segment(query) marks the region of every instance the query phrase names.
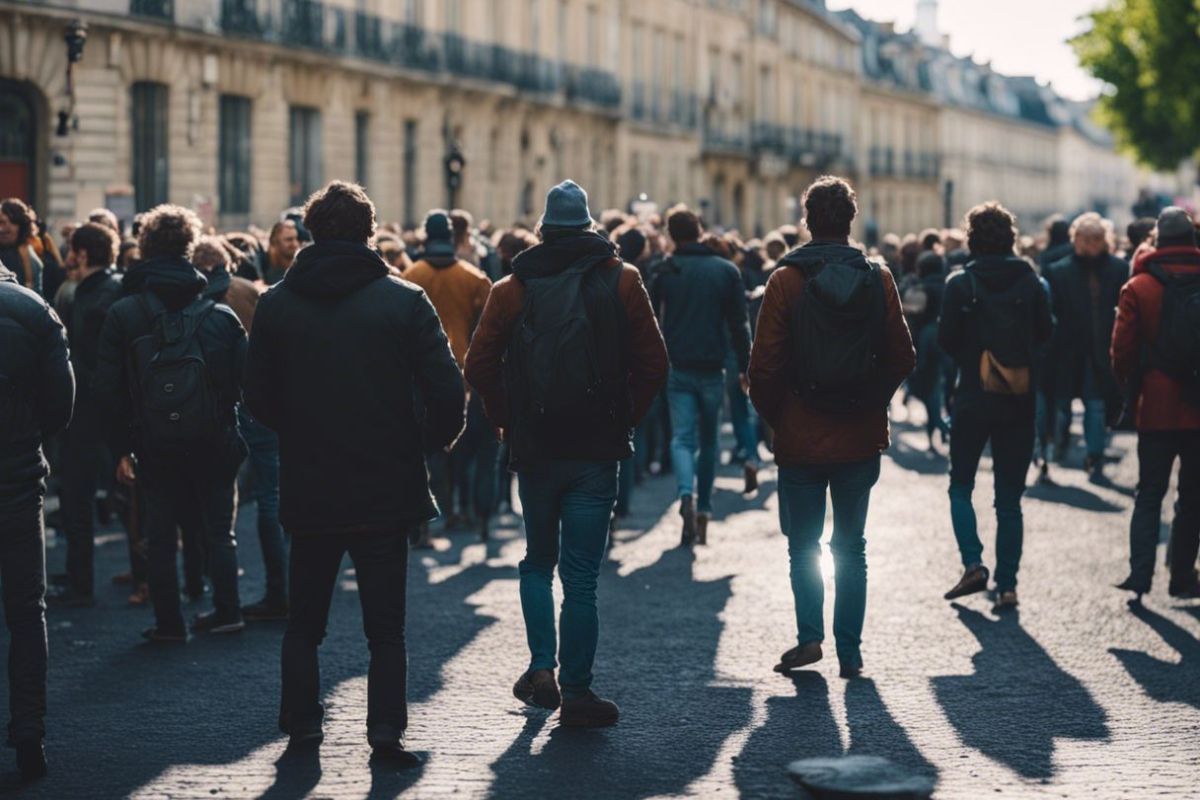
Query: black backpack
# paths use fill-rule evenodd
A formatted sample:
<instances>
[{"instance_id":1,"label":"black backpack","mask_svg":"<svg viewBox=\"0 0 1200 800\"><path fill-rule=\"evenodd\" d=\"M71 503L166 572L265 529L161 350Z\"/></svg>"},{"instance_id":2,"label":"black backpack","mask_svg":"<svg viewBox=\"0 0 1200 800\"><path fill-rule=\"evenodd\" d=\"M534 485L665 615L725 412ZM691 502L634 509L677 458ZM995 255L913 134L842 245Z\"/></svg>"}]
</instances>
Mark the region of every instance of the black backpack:
<instances>
[{"instance_id":1,"label":"black backpack","mask_svg":"<svg viewBox=\"0 0 1200 800\"><path fill-rule=\"evenodd\" d=\"M865 260L861 262L822 262L814 266L799 266L805 273L804 289L792 315L792 390L809 406L829 413L850 414L881 407L887 402L877 392L886 307L883 279L878 264Z\"/></svg>"},{"instance_id":2,"label":"black backpack","mask_svg":"<svg viewBox=\"0 0 1200 800\"><path fill-rule=\"evenodd\" d=\"M976 338L981 349L979 372L981 387L986 393L1008 395L1027 395L1033 391L1034 337L1034 308L1023 278L1001 291L993 291L980 282L971 269L964 272L971 286L971 293L966 310L973 321Z\"/></svg>"},{"instance_id":3,"label":"black backpack","mask_svg":"<svg viewBox=\"0 0 1200 800\"><path fill-rule=\"evenodd\" d=\"M134 340L131 348L133 401L142 444L148 451L178 459L183 456L214 452L225 443L228 429L228 413L222 413L221 393L212 379L198 333L201 326L216 306L213 300L199 297L182 310L169 312L153 292L143 292L139 297L151 321L151 332Z\"/></svg>"},{"instance_id":4,"label":"black backpack","mask_svg":"<svg viewBox=\"0 0 1200 800\"><path fill-rule=\"evenodd\" d=\"M507 380L523 422L535 435L573 435L581 426L594 425L617 416L623 387L624 313L617 291L621 268L600 269L599 265L612 265L610 258L599 262L588 259L554 275L524 280L524 305L516 323L506 360Z\"/></svg>"},{"instance_id":5,"label":"black backpack","mask_svg":"<svg viewBox=\"0 0 1200 800\"><path fill-rule=\"evenodd\" d=\"M1150 262L1146 270L1164 286L1158 335L1149 350L1148 365L1165 373L1182 384L1184 399L1192 405L1200 405L1200 274L1171 274L1161 264Z\"/></svg>"}]
</instances>

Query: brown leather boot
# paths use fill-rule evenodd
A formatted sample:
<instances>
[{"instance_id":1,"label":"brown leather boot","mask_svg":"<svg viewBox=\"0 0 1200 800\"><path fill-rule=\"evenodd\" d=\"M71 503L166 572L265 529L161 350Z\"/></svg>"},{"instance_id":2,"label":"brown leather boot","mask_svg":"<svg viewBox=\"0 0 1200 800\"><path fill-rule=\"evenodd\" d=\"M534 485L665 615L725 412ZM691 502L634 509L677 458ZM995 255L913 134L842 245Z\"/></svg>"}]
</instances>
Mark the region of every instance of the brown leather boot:
<instances>
[{"instance_id":1,"label":"brown leather boot","mask_svg":"<svg viewBox=\"0 0 1200 800\"><path fill-rule=\"evenodd\" d=\"M821 642L810 642L790 649L781 655L780 662L773 668L777 673L785 674L792 670L818 662L823 658Z\"/></svg>"},{"instance_id":2,"label":"brown leather boot","mask_svg":"<svg viewBox=\"0 0 1200 800\"><path fill-rule=\"evenodd\" d=\"M681 546L690 546L695 542L696 536L696 515L694 507L693 499L691 495L683 495L680 500L680 515L682 519L682 523Z\"/></svg>"},{"instance_id":3,"label":"brown leather boot","mask_svg":"<svg viewBox=\"0 0 1200 800\"><path fill-rule=\"evenodd\" d=\"M706 512L701 512L696 515L696 545L707 545L707 529L710 519L710 514Z\"/></svg>"},{"instance_id":4,"label":"brown leather boot","mask_svg":"<svg viewBox=\"0 0 1200 800\"><path fill-rule=\"evenodd\" d=\"M990 572L984 565L976 565L965 570L963 575L958 582L951 590L944 594L944 599L951 600L986 590Z\"/></svg>"},{"instance_id":5,"label":"brown leather boot","mask_svg":"<svg viewBox=\"0 0 1200 800\"><path fill-rule=\"evenodd\" d=\"M561 696L554 677L554 671L547 669L540 669L526 672L518 679L513 688L513 695L527 705L543 708L552 711L558 709L561 704Z\"/></svg>"},{"instance_id":6,"label":"brown leather boot","mask_svg":"<svg viewBox=\"0 0 1200 800\"><path fill-rule=\"evenodd\" d=\"M744 485L743 494L748 495L755 493L758 489L758 468L750 462L746 462L743 467L744 479Z\"/></svg>"}]
</instances>

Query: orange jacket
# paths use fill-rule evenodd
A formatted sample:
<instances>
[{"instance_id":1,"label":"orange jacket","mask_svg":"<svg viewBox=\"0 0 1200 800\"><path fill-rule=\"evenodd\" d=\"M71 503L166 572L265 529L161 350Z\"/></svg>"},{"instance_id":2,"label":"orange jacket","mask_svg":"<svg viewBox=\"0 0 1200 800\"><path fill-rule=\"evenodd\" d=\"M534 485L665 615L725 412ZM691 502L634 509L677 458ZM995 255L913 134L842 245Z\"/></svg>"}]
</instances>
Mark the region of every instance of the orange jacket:
<instances>
[{"instance_id":1,"label":"orange jacket","mask_svg":"<svg viewBox=\"0 0 1200 800\"><path fill-rule=\"evenodd\" d=\"M403 278L423 288L438 314L448 338L452 352L460 368L464 365L469 343L481 316L491 289L491 282L482 271L462 260L435 257L420 260L404 272Z\"/></svg>"}]
</instances>

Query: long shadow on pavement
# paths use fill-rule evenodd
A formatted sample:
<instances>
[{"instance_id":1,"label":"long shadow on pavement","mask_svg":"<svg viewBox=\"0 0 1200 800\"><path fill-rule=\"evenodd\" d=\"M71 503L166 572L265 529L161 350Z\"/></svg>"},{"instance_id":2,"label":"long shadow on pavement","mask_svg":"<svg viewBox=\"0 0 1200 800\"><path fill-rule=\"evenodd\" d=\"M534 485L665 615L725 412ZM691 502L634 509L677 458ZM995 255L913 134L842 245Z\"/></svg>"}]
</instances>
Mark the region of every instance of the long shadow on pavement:
<instances>
[{"instance_id":1,"label":"long shadow on pavement","mask_svg":"<svg viewBox=\"0 0 1200 800\"><path fill-rule=\"evenodd\" d=\"M1133 615L1148 625L1173 649L1179 654L1180 660L1174 663L1162 660L1143 652L1115 648L1109 649L1150 697L1160 702L1179 702L1200 708L1200 643L1186 630L1166 617L1143 606L1135 606L1132 610ZM1185 609L1200 617L1200 607Z\"/></svg>"},{"instance_id":2,"label":"long shadow on pavement","mask_svg":"<svg viewBox=\"0 0 1200 800\"><path fill-rule=\"evenodd\" d=\"M1040 644L1021 627L1016 612L994 619L955 603L960 620L978 640L982 649L972 657L976 673L968 676L942 676L931 678L936 696L963 743L1004 764L1027 778L1049 778L1054 775L1053 754L1055 738L1067 738L1108 741L1107 715L1078 680L1060 668Z\"/></svg>"},{"instance_id":3,"label":"long shadow on pavement","mask_svg":"<svg viewBox=\"0 0 1200 800\"><path fill-rule=\"evenodd\" d=\"M1089 512L1110 513L1124 512L1126 507L1110 502L1097 494L1080 487L1051 483L1035 483L1026 490L1026 496L1036 500L1066 505Z\"/></svg>"},{"instance_id":4,"label":"long shadow on pavement","mask_svg":"<svg viewBox=\"0 0 1200 800\"><path fill-rule=\"evenodd\" d=\"M621 705L622 720L616 727L600 730L577 730L560 727L556 718L532 713L510 747L491 765L495 776L489 794L493 797L618 796L631 798L683 793L690 783L708 773L726 737L750 722L751 689L716 685L714 664L723 625L719 617L731 595L730 578L699 582L691 575L694 556L690 550L675 549L664 552L658 562L622 577L614 569L601 572L599 588L601 635L595 669L596 691ZM539 754L530 752L545 725L553 726ZM624 595L621 605L604 602L618 595Z\"/></svg>"}]
</instances>

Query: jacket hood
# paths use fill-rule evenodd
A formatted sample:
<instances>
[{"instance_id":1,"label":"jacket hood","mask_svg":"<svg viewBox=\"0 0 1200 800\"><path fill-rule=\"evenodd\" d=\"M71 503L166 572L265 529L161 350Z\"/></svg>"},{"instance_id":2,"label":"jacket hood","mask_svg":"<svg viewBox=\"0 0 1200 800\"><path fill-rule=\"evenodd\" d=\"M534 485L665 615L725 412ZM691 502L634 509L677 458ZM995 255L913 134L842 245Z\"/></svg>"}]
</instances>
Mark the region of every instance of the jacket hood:
<instances>
[{"instance_id":1,"label":"jacket hood","mask_svg":"<svg viewBox=\"0 0 1200 800\"><path fill-rule=\"evenodd\" d=\"M424 261L434 268L439 270L449 268L458 262L457 258L453 253L441 255L433 254L432 255L427 249L423 256L420 260Z\"/></svg>"},{"instance_id":2,"label":"jacket hood","mask_svg":"<svg viewBox=\"0 0 1200 800\"><path fill-rule=\"evenodd\" d=\"M1152 249L1140 249L1135 256L1132 271L1134 276L1148 272L1151 263L1160 263L1171 272L1173 267L1180 267L1185 271L1200 271L1200 247L1181 246Z\"/></svg>"},{"instance_id":3,"label":"jacket hood","mask_svg":"<svg viewBox=\"0 0 1200 800\"><path fill-rule=\"evenodd\" d=\"M176 309L184 306L198 295L207 284L206 278L186 259L179 258L148 259L138 263L127 272L122 283L125 294L133 294L148 290L154 292L169 309Z\"/></svg>"},{"instance_id":4,"label":"jacket hood","mask_svg":"<svg viewBox=\"0 0 1200 800\"><path fill-rule=\"evenodd\" d=\"M847 244L814 240L794 249L779 260L779 266L789 266L804 269L813 267L823 263L838 263L868 266L867 258L861 250Z\"/></svg>"},{"instance_id":5,"label":"jacket hood","mask_svg":"<svg viewBox=\"0 0 1200 800\"><path fill-rule=\"evenodd\" d=\"M224 267L218 267L206 275L207 281L207 286L203 293L204 297L216 300L222 298L230 288L232 275Z\"/></svg>"},{"instance_id":6,"label":"jacket hood","mask_svg":"<svg viewBox=\"0 0 1200 800\"><path fill-rule=\"evenodd\" d=\"M18 283L15 274L9 270L7 268L3 263L0 263L0 283L5 282Z\"/></svg>"},{"instance_id":7,"label":"jacket hood","mask_svg":"<svg viewBox=\"0 0 1200 800\"><path fill-rule=\"evenodd\" d=\"M999 292L1008 289L1027 276L1035 273L1033 267L1026 261L1014 255L987 255L976 257L963 268L973 275L990 290Z\"/></svg>"},{"instance_id":8,"label":"jacket hood","mask_svg":"<svg viewBox=\"0 0 1200 800\"><path fill-rule=\"evenodd\" d=\"M307 246L298 252L292 266L286 273L282 284L302 295L317 298L341 298L388 274L387 266L380 256L366 245L348 241L326 240Z\"/></svg>"},{"instance_id":9,"label":"jacket hood","mask_svg":"<svg viewBox=\"0 0 1200 800\"><path fill-rule=\"evenodd\" d=\"M606 237L591 231L571 230L547 234L544 241L520 253L512 260L512 272L521 281L556 275L577 264L586 261L590 264L619 257L614 243Z\"/></svg>"}]
</instances>

